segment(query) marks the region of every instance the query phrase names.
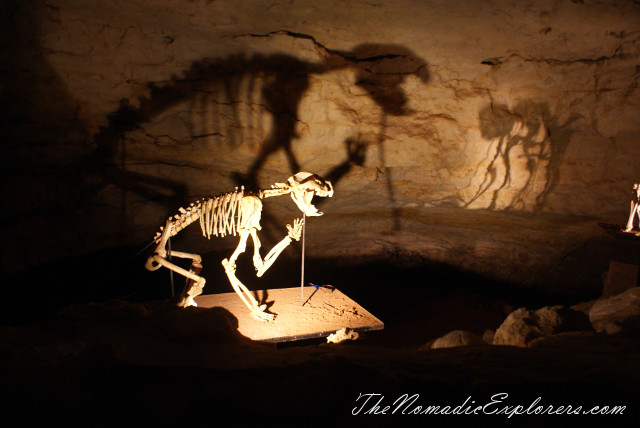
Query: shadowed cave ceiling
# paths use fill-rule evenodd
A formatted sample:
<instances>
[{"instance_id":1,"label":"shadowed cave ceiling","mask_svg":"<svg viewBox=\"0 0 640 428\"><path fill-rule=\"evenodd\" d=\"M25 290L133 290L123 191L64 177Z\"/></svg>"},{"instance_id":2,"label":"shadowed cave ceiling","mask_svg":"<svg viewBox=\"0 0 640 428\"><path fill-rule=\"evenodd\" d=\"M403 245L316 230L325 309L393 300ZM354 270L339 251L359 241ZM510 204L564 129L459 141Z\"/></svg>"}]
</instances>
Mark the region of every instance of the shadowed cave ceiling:
<instances>
[{"instance_id":1,"label":"shadowed cave ceiling","mask_svg":"<svg viewBox=\"0 0 640 428\"><path fill-rule=\"evenodd\" d=\"M118 246L144 247L167 217L189 202L241 186L265 188L299 171L311 171L333 181L336 196L317 205L326 214L308 222L308 257L357 259L382 258L405 264L437 262L499 279L544 288L597 288L610 260L637 263L640 258L637 242L616 240L604 232L597 223L625 224L628 214L631 186L640 180L638 79L640 72L640 3L633 1L390 1L313 1L97 0L88 3L67 0L9 1L2 6L3 94L3 270L13 272L60 258ZM297 211L289 198L265 202L264 231L266 242L277 243ZM175 244L194 252L223 251L235 247L233 237L207 242L196 230L185 232Z\"/></svg>"}]
</instances>

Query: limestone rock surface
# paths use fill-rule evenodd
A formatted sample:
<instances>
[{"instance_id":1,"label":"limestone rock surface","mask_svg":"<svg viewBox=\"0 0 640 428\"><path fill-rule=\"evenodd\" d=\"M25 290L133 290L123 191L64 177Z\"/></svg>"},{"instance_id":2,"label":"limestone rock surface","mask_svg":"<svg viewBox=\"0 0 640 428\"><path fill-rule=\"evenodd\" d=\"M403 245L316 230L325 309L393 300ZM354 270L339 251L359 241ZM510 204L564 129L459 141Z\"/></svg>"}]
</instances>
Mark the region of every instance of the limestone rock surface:
<instances>
[{"instance_id":1,"label":"limestone rock surface","mask_svg":"<svg viewBox=\"0 0 640 428\"><path fill-rule=\"evenodd\" d=\"M640 267L635 264L628 264L612 261L609 265L609 269L606 274L604 281L603 294L602 292L603 297L609 297L614 296L637 286Z\"/></svg>"},{"instance_id":2,"label":"limestone rock surface","mask_svg":"<svg viewBox=\"0 0 640 428\"><path fill-rule=\"evenodd\" d=\"M597 226L597 222L625 222L630 186L638 181L637 137L640 133L638 83L640 5L632 1L611 2L542 0L526 6L512 1L393 1L117 0L4 2L2 79L8 82L2 128L4 205L9 206L1 231L3 269L16 271L51 260L120 245L145 246L165 219L186 203L241 185L265 187L303 169L334 181L335 197L321 204L325 216L311 226L309 257L406 255L529 285L593 288L614 252L633 258L639 251L614 244ZM290 201L265 207L272 221L264 229L275 236L296 213ZM185 233L181 249L200 252L234 247L235 241L203 242Z\"/></svg>"}]
</instances>

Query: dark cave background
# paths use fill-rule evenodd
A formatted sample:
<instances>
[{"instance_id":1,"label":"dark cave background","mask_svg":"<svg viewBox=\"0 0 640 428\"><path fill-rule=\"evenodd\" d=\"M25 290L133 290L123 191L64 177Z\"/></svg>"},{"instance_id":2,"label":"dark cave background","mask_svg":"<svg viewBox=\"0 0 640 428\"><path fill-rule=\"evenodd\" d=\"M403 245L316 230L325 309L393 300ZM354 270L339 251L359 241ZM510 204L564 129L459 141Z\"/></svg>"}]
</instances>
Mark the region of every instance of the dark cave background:
<instances>
[{"instance_id":1,"label":"dark cave background","mask_svg":"<svg viewBox=\"0 0 640 428\"><path fill-rule=\"evenodd\" d=\"M495 331L513 309L578 304L599 299L610 261L640 265L640 240L614 232L626 219L630 186L638 180L637 124L629 119L637 112L637 17L640 11L635 1L606 6L588 2L545 3L531 10L495 2L483 15L497 35L514 30L492 27L501 12L521 20L524 38L535 36L532 52L514 52L515 46L494 46L488 33L470 67L453 31L417 42L406 14L436 17L454 27L465 20L450 7L399 1L362 4L360 14L316 4L313 14L296 4L283 11L259 2L247 2L244 15L238 19L234 2L182 1L119 4L107 0L82 7L66 1L7 1L2 7L2 110L0 115L2 172L2 372L6 414L14 427L61 421L74 425L190 424L207 427L224 414L247 420L317 425L348 419L359 393L377 392L389 397L418 392L424 402L458 406L469 396L486 403L493 393L508 392L513 404L528 403L540 396L547 405L627 405L624 417L594 417L601 423L637 421L638 329L633 325L619 334L592 334L541 347L480 346L423 350L419 347L452 330ZM203 195L214 195L237 186L263 187L309 168L335 183L336 197L316 204L326 214L311 223L306 270L307 281L334 285L383 321L386 330L366 334L359 341L333 346L316 341L278 347L250 342L234 329L234 316L223 310L173 310L168 271L149 272L144 269L149 241L167 216ZM172 241L173 247L202 253L207 294L232 291L220 263L237 245L233 237L209 242L190 229ZM580 58L532 60L545 53L554 58L567 53L528 25L538 19L576 39L619 20L601 46L618 46L605 57L584 49ZM299 285L300 245L296 243L282 255L263 279L244 274L241 279L251 290ZM597 89L593 95L529 96L529 67L555 81L548 94L591 72ZM266 250L279 240L295 209L289 201L265 207L261 236ZM352 122L330 122L338 137L327 145L321 132L327 125L313 115L324 107L308 100L321 97ZM398 13L378 30L390 35L383 44L369 34L383 7ZM574 417L513 417L522 424L564 424ZM474 423L476 416L439 417L428 421L443 426ZM435 40L446 40L456 76L449 76ZM354 424L399 424L407 418L351 419ZM121 22L130 26L115 42L105 36ZM141 74L127 79L110 72L121 65ZM253 272L249 255L239 259L239 272ZM513 422L489 415L492 425ZM586 19L565 22L568 12ZM349 29L347 40L341 40L340 25ZM176 292L184 281L175 274ZM412 142L425 140L417 153ZM503 92L517 93L509 103ZM97 52L79 52L92 45Z\"/></svg>"}]
</instances>

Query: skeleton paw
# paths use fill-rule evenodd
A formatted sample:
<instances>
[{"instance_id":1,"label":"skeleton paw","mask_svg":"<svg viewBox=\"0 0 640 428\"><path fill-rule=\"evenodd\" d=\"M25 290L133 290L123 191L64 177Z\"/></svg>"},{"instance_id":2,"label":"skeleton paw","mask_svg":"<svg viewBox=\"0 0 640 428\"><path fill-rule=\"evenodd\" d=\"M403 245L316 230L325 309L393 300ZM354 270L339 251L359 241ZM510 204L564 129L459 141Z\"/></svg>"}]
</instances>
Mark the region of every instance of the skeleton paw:
<instances>
[{"instance_id":1,"label":"skeleton paw","mask_svg":"<svg viewBox=\"0 0 640 428\"><path fill-rule=\"evenodd\" d=\"M179 302L178 302L177 306L185 308L190 306L197 307L197 303L194 300L192 296L183 296Z\"/></svg>"},{"instance_id":2,"label":"skeleton paw","mask_svg":"<svg viewBox=\"0 0 640 428\"><path fill-rule=\"evenodd\" d=\"M265 312L266 310L266 305L264 304L257 307L254 307L251 311L251 316L256 319L260 321L266 322L270 322L274 320L276 316L276 314L270 314Z\"/></svg>"},{"instance_id":3,"label":"skeleton paw","mask_svg":"<svg viewBox=\"0 0 640 428\"><path fill-rule=\"evenodd\" d=\"M288 236L292 239L299 241L301 236L303 225L303 220L301 219L296 219L295 218L293 228L292 226L288 224L286 225L288 232Z\"/></svg>"}]
</instances>

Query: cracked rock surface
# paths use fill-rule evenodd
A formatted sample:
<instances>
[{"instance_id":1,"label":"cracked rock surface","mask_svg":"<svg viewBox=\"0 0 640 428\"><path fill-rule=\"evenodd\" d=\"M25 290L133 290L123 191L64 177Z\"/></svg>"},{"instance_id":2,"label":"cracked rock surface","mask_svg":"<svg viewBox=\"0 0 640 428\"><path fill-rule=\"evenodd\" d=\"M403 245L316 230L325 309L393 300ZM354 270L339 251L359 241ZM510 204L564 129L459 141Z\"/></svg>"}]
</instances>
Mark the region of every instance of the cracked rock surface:
<instances>
[{"instance_id":1,"label":"cracked rock surface","mask_svg":"<svg viewBox=\"0 0 640 428\"><path fill-rule=\"evenodd\" d=\"M407 260L434 261L505 280L538 286L596 289L610 259L634 264L640 256L634 243L614 241L597 226L598 222L623 224L628 214L628 195L640 169L638 153L640 7L636 2L542 1L526 6L507 1L474 2L352 1L252 1L220 0L115 1L38 0L3 4L3 77L9 82L3 127L4 191L8 207L2 227L3 269L15 271L57 258L122 245L145 246L168 215L191 201L242 185L266 187L301 169L317 173L335 182L335 198L318 204L325 216L310 223L310 257L403 257ZM290 202L269 204L265 231L276 239L296 212ZM232 248L236 241L203 242L194 233L177 242L185 250L202 252Z\"/></svg>"}]
</instances>

